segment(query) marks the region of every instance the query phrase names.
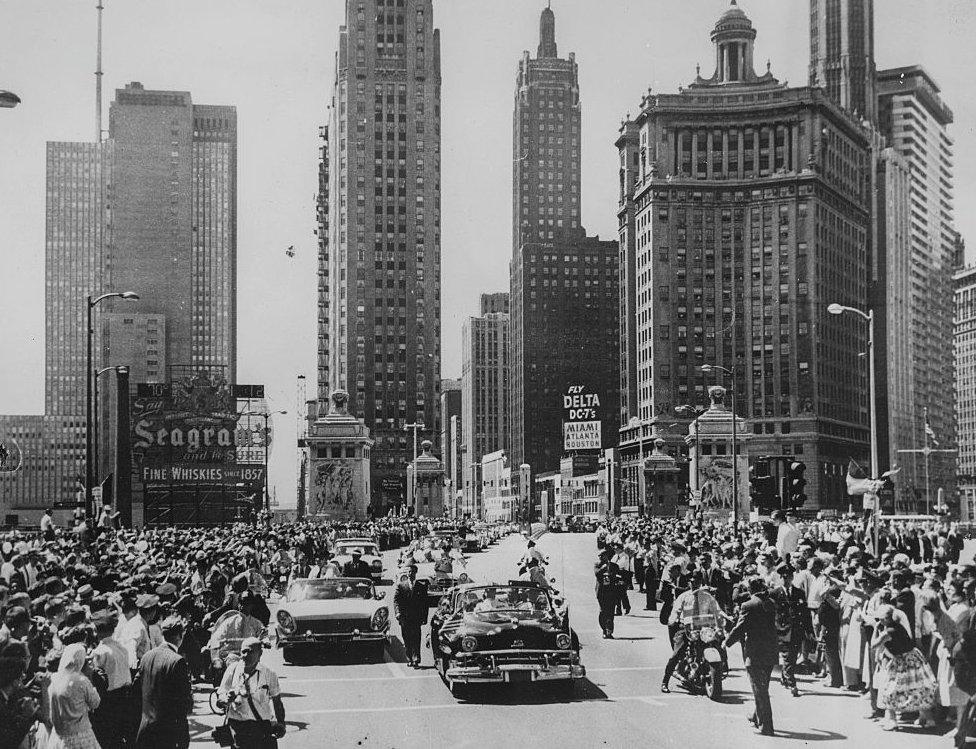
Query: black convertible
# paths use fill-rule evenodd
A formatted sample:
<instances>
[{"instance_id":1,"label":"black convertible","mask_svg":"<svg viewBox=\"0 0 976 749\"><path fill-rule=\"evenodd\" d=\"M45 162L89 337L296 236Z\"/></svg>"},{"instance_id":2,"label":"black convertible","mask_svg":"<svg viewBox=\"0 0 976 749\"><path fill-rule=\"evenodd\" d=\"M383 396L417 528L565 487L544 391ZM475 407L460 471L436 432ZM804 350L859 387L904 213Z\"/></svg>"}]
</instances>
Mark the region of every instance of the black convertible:
<instances>
[{"instance_id":1,"label":"black convertible","mask_svg":"<svg viewBox=\"0 0 976 749\"><path fill-rule=\"evenodd\" d=\"M501 585L468 584L456 586L444 595L431 621L431 644L438 672L456 697L466 684L553 681L572 687L585 677L585 668L580 664L578 638L569 625L567 609L557 605L548 590L532 583L515 581Z\"/></svg>"}]
</instances>

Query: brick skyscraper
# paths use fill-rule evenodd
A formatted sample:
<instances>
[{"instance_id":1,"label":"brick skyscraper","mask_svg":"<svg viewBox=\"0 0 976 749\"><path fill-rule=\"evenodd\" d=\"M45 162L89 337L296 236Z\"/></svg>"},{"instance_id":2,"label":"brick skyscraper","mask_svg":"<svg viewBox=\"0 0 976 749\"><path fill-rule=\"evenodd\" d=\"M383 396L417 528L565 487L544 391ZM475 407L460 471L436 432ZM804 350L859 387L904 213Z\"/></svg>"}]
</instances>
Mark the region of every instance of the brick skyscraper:
<instances>
[{"instance_id":1,"label":"brick skyscraper","mask_svg":"<svg viewBox=\"0 0 976 749\"><path fill-rule=\"evenodd\" d=\"M581 120L577 65L572 52L566 60L557 56L554 13L548 8L542 10L537 58L531 58L527 50L518 66L513 123L513 255L511 263L511 411L510 466L528 463L535 472L557 468L563 451L562 398L570 385L580 385L600 397L599 413L605 444L615 443L619 403L619 379L614 365L618 357L618 272L616 243L587 237L580 220L580 134Z\"/></svg>"},{"instance_id":2,"label":"brick skyscraper","mask_svg":"<svg viewBox=\"0 0 976 749\"><path fill-rule=\"evenodd\" d=\"M319 219L318 400L323 406L334 389L349 391L351 412L364 420L376 444L371 453L373 508L379 512L406 499L405 469L412 456L412 442L404 428L407 423L424 423L423 437L437 438L441 344L440 35L434 27L432 0L346 0L345 24L340 29L328 128L322 128L323 144L320 171Z\"/></svg>"},{"instance_id":3,"label":"brick skyscraper","mask_svg":"<svg viewBox=\"0 0 976 749\"><path fill-rule=\"evenodd\" d=\"M678 94L648 94L642 99L639 116L623 125L617 144L620 151L620 246L626 275L624 308L634 310L620 334L628 368L637 377L623 417L651 421L664 433L679 404L705 405L706 391L717 379L700 371L705 363L737 370L737 412L750 420L751 454L790 456L806 464L807 495L817 504L847 507L844 478L849 458L868 459L867 369L858 353L865 351L867 331L862 321L828 315L828 303L867 307L870 149L865 129L817 88L788 88L767 71L757 75L752 64L756 29L734 2L712 29L716 68L709 78L698 77ZM674 445L684 438L672 432Z\"/></svg>"}]
</instances>

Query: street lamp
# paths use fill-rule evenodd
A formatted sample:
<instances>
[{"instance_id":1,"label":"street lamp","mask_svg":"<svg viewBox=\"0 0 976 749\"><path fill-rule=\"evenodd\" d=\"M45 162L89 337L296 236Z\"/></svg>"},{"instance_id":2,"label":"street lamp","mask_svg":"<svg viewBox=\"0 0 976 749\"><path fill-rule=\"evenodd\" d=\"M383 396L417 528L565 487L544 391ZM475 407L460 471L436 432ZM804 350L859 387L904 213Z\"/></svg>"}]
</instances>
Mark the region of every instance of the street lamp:
<instances>
[{"instance_id":1,"label":"street lamp","mask_svg":"<svg viewBox=\"0 0 976 749\"><path fill-rule=\"evenodd\" d=\"M269 420L272 415L286 415L288 410L279 410L271 412L242 412L239 416L256 416L264 418L264 509L270 512L269 475L269 455L270 447L269 436L270 432L269 427Z\"/></svg>"},{"instance_id":2,"label":"street lamp","mask_svg":"<svg viewBox=\"0 0 976 749\"><path fill-rule=\"evenodd\" d=\"M104 300L112 298L119 298L127 300L139 300L139 295L134 292L109 292L96 297L87 295L87 346L86 369L86 461L85 506L86 513L89 518L94 516L93 497L94 467L93 462L94 455L93 426L93 385L94 378L92 361L93 355L93 342L94 330L92 320L94 308Z\"/></svg>"},{"instance_id":3,"label":"street lamp","mask_svg":"<svg viewBox=\"0 0 976 749\"><path fill-rule=\"evenodd\" d=\"M12 92L4 90L0 90L0 108L13 108L20 104L21 100L19 96Z\"/></svg>"},{"instance_id":4,"label":"street lamp","mask_svg":"<svg viewBox=\"0 0 976 749\"><path fill-rule=\"evenodd\" d=\"M716 365L705 364L700 367L701 371L706 373L719 372L729 375L731 382L732 440L733 466L732 483L733 496L732 500L733 510L733 522L737 525L739 512L738 501L738 456L737 433L736 394L736 379L734 369L730 369Z\"/></svg>"}]
</instances>

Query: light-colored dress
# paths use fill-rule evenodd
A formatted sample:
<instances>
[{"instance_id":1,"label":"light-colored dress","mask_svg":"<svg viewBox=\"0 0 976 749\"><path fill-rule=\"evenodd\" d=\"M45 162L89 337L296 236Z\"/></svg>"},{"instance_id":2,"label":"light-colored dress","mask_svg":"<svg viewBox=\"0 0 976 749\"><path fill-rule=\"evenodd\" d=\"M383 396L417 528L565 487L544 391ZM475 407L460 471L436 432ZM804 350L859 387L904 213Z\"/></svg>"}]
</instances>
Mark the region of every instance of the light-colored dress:
<instances>
[{"instance_id":1,"label":"light-colored dress","mask_svg":"<svg viewBox=\"0 0 976 749\"><path fill-rule=\"evenodd\" d=\"M48 689L51 705L51 716L53 727L47 745L47 749L100 749L89 719L89 713L97 708L100 702L99 695L88 678L80 673L59 673L52 678Z\"/></svg>"}]
</instances>

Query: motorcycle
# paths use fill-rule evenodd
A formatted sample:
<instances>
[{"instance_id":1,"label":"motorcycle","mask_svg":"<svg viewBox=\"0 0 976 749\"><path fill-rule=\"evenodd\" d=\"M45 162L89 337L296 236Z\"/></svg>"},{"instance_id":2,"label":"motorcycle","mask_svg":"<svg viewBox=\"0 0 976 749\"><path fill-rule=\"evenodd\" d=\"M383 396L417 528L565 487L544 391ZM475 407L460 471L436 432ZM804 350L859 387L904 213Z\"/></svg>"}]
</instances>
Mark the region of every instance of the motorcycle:
<instances>
[{"instance_id":1,"label":"motorcycle","mask_svg":"<svg viewBox=\"0 0 976 749\"><path fill-rule=\"evenodd\" d=\"M714 701L721 700L724 667L721 647L723 636L715 616L711 614L691 616L682 622L684 629L687 645L684 656L677 666L676 673L683 687L691 694L704 694Z\"/></svg>"}]
</instances>

